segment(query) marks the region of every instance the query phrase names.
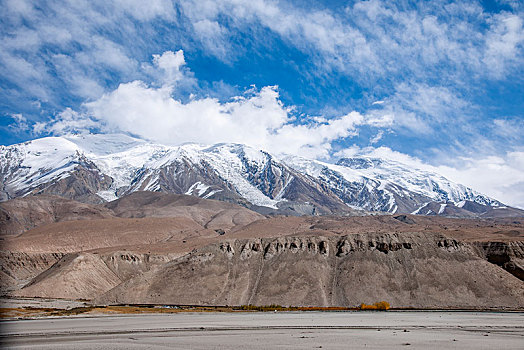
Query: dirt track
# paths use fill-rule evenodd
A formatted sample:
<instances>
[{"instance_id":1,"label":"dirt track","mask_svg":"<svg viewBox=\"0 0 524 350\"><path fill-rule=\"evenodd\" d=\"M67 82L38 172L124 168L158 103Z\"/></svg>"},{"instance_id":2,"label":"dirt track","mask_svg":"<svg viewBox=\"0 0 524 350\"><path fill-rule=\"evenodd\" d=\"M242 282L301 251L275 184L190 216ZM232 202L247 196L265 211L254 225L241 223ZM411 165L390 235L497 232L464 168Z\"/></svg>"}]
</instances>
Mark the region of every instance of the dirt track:
<instances>
[{"instance_id":1,"label":"dirt track","mask_svg":"<svg viewBox=\"0 0 524 350\"><path fill-rule=\"evenodd\" d=\"M192 349L227 349L231 348L256 349L278 348L295 349L319 348L327 349L367 348L372 349L411 348L440 349L444 348L471 349L521 349L524 342L524 313L425 312L317 312L297 313L288 312L284 313L190 313L166 315L138 315L91 317L54 318L30 320L4 321L0 323L3 346L7 348L68 349L142 349L149 348Z\"/></svg>"}]
</instances>

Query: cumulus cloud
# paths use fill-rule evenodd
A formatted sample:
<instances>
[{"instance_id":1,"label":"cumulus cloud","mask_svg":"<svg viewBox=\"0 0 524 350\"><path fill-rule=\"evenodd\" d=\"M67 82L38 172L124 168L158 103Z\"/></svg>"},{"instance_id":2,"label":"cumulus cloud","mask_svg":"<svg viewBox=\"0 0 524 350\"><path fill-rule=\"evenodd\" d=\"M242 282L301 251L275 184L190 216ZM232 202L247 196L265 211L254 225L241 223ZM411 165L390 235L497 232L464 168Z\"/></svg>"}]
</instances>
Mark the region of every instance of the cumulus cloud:
<instances>
[{"instance_id":1,"label":"cumulus cloud","mask_svg":"<svg viewBox=\"0 0 524 350\"><path fill-rule=\"evenodd\" d=\"M474 158L468 157L462 157L459 161L449 166L442 165L437 167L438 171L445 176L457 182L465 184L481 192L489 195L507 204L519 207L524 209L524 152L520 151L510 151L501 155L495 156L487 156Z\"/></svg>"},{"instance_id":2,"label":"cumulus cloud","mask_svg":"<svg viewBox=\"0 0 524 350\"><path fill-rule=\"evenodd\" d=\"M268 86L252 93L248 96L238 96L229 102L223 103L214 98L193 99L185 104L172 97L170 88L166 86L159 88L151 87L140 81L135 81L127 84L122 84L114 91L103 96L99 100L85 104L87 113L102 123L107 130L131 133L147 139L166 144L179 144L187 142L210 144L228 142L247 144L277 153L285 152L317 157L325 157L329 155L332 141L349 136L355 131L355 127L363 122L363 116L356 112L337 118L297 125L290 113L291 109L284 106L280 100L277 88Z\"/></svg>"},{"instance_id":3,"label":"cumulus cloud","mask_svg":"<svg viewBox=\"0 0 524 350\"><path fill-rule=\"evenodd\" d=\"M69 108L68 108L58 114L49 122L37 122L32 127L32 132L37 135L42 134L47 134L60 135L74 133L82 133L99 130L100 123L93 119Z\"/></svg>"},{"instance_id":4,"label":"cumulus cloud","mask_svg":"<svg viewBox=\"0 0 524 350\"><path fill-rule=\"evenodd\" d=\"M185 103L174 97L173 93L177 85L187 78L180 70L185 64L183 50L175 52L167 51L160 55L153 55L153 64L163 75L152 72L153 75L163 76L161 86L157 87L139 80L121 84L114 90L91 102L84 103L82 112L67 109L48 122L37 123L34 127L35 133L61 134L73 131L90 130L97 129L104 132L122 132L131 134L160 143L174 145L189 142L212 144L223 142L243 143L270 151L277 154L284 153L298 154L315 158L328 158L332 151L332 142L357 135L359 125L382 126L390 123L389 117L366 116L356 112L329 119L318 117L304 118L298 121L293 113L294 106L286 106L281 103L277 86L267 86L260 89L252 88L242 95L233 97L228 101L222 102L215 98L193 98Z\"/></svg>"},{"instance_id":5,"label":"cumulus cloud","mask_svg":"<svg viewBox=\"0 0 524 350\"><path fill-rule=\"evenodd\" d=\"M175 53L171 51L167 51L160 55L157 54L153 55L153 62L155 66L159 68L163 71L162 80L168 84L172 84L182 79L183 75L180 68L186 64L183 52L184 51L180 50Z\"/></svg>"}]
</instances>

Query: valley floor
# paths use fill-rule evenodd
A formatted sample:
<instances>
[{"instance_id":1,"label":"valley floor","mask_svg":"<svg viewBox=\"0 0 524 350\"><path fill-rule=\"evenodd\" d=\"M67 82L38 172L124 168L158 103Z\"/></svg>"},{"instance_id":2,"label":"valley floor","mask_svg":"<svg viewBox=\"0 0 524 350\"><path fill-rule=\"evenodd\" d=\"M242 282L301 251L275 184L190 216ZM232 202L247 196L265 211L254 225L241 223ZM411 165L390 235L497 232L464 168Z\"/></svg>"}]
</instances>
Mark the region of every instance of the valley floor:
<instances>
[{"instance_id":1,"label":"valley floor","mask_svg":"<svg viewBox=\"0 0 524 350\"><path fill-rule=\"evenodd\" d=\"M4 321L0 321L2 348L69 349L143 349L154 348L187 349L263 349L274 348L297 349L344 349L349 348L384 349L398 348L451 349L522 349L524 342L524 312L467 312L389 311L385 312L342 312L190 313L48 318Z\"/></svg>"}]
</instances>

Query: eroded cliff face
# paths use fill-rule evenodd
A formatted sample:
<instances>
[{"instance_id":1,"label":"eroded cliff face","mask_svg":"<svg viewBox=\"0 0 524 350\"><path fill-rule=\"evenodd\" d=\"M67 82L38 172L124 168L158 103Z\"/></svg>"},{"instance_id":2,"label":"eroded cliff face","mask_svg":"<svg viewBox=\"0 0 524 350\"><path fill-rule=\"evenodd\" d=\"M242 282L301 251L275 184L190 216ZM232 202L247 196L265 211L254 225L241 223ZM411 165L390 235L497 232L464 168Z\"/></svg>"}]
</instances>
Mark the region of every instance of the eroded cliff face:
<instances>
[{"instance_id":1,"label":"eroded cliff face","mask_svg":"<svg viewBox=\"0 0 524 350\"><path fill-rule=\"evenodd\" d=\"M475 242L474 245L479 248L481 256L491 263L496 264L522 281L524 281L524 241L502 242L494 242Z\"/></svg>"},{"instance_id":2,"label":"eroded cliff face","mask_svg":"<svg viewBox=\"0 0 524 350\"><path fill-rule=\"evenodd\" d=\"M0 292L4 294L22 287L30 282L34 277L47 270L65 255L62 253L34 253L22 252L0 251Z\"/></svg>"},{"instance_id":3,"label":"eroded cliff face","mask_svg":"<svg viewBox=\"0 0 524 350\"><path fill-rule=\"evenodd\" d=\"M351 306L385 300L395 307L442 308L488 308L501 307L522 308L524 304L524 285L522 281L498 266L479 256L478 247L473 244L465 243L434 233L389 233L357 234L340 237L326 236L289 236L270 239L246 239L228 240L204 247L133 277L95 299L99 303L148 303L171 304L232 305L250 304L263 305L275 304L305 306Z\"/></svg>"},{"instance_id":4,"label":"eroded cliff face","mask_svg":"<svg viewBox=\"0 0 524 350\"><path fill-rule=\"evenodd\" d=\"M12 293L14 296L77 299L93 299L119 285L123 282L152 269L157 266L164 264L178 256L177 254L157 254L137 253L125 251L115 251L102 254L87 252L65 254L54 264L44 271L37 275L21 289Z\"/></svg>"}]
</instances>

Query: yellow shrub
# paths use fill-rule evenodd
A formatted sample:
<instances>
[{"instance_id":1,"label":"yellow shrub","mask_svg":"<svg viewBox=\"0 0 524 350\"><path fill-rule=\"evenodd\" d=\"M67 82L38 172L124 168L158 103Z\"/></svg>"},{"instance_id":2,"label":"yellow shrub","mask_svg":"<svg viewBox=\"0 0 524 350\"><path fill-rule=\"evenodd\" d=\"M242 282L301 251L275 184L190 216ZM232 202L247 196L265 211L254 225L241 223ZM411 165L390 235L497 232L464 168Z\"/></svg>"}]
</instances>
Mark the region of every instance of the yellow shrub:
<instances>
[{"instance_id":1,"label":"yellow shrub","mask_svg":"<svg viewBox=\"0 0 524 350\"><path fill-rule=\"evenodd\" d=\"M388 302L384 301L379 301L381 302L377 302L371 305L366 304L362 303L360 306L360 309L363 310L386 310L390 309L390 305Z\"/></svg>"}]
</instances>

